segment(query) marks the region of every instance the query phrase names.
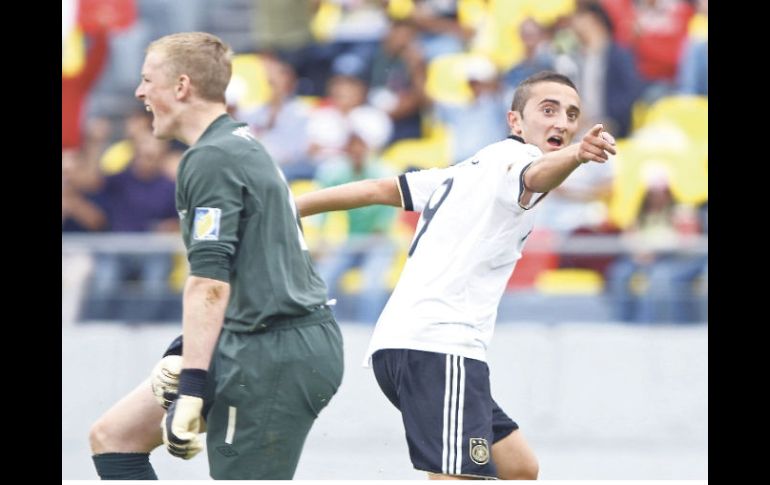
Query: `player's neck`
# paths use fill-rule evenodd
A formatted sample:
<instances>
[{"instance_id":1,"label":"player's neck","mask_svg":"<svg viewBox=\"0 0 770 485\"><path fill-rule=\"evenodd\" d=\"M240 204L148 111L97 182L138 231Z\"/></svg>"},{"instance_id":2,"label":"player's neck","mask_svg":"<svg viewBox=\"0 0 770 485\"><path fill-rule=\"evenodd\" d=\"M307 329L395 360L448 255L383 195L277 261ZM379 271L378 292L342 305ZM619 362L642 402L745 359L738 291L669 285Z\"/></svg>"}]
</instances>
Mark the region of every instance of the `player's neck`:
<instances>
[{"instance_id":1,"label":"player's neck","mask_svg":"<svg viewBox=\"0 0 770 485\"><path fill-rule=\"evenodd\" d=\"M194 145L210 125L218 118L227 112L224 103L201 102L192 106L182 115L184 120L180 127L177 138L182 142L190 146Z\"/></svg>"}]
</instances>

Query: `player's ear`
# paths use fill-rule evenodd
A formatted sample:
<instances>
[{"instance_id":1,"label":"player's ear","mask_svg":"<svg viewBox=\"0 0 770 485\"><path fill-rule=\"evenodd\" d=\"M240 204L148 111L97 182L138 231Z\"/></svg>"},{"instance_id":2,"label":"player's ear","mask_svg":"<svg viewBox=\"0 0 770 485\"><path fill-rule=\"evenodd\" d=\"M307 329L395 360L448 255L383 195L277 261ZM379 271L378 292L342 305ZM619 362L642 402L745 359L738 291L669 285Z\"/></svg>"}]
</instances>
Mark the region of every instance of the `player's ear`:
<instances>
[{"instance_id":1,"label":"player's ear","mask_svg":"<svg viewBox=\"0 0 770 485\"><path fill-rule=\"evenodd\" d=\"M178 77L175 87L175 96L177 100L181 100L189 95L191 91L190 79L188 75L183 74Z\"/></svg>"},{"instance_id":2,"label":"player's ear","mask_svg":"<svg viewBox=\"0 0 770 485\"><path fill-rule=\"evenodd\" d=\"M523 133L522 122L522 117L520 111L507 111L507 118L508 124L512 134L519 136Z\"/></svg>"}]
</instances>

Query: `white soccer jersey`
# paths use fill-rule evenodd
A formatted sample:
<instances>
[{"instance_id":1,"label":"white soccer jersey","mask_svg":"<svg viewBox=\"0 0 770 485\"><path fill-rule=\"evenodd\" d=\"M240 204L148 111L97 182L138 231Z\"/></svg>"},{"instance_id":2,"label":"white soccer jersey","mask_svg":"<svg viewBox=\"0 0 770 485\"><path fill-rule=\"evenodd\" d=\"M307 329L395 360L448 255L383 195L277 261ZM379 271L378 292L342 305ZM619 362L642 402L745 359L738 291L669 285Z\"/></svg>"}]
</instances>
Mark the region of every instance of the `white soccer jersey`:
<instances>
[{"instance_id":1,"label":"white soccer jersey","mask_svg":"<svg viewBox=\"0 0 770 485\"><path fill-rule=\"evenodd\" d=\"M401 348L460 355L469 358L485 361L487 348L492 338L499 302L534 223L534 206L545 194L534 194L525 209L520 203L524 170L543 153L536 146L525 144L517 137L510 137L502 141L487 146L462 163L447 168L426 170L400 175L398 180L404 209L422 212L409 251L409 257L395 289L377 322L364 363L368 367L372 353L382 348Z\"/></svg>"}]
</instances>

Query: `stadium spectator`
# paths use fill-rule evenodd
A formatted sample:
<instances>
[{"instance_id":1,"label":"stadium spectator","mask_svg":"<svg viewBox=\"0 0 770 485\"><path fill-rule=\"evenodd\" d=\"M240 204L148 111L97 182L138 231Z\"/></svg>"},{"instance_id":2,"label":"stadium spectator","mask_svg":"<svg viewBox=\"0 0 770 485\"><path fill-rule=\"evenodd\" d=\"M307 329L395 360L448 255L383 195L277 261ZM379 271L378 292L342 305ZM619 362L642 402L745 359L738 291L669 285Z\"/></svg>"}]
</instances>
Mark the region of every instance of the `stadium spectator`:
<instances>
[{"instance_id":1,"label":"stadium spectator","mask_svg":"<svg viewBox=\"0 0 770 485\"><path fill-rule=\"evenodd\" d=\"M697 213L693 207L676 203L671 192L667 170L661 165L649 165L645 171L647 190L636 224L626 233L625 238L632 247L632 255L622 257L607 270L607 292L615 319L636 323L678 323L698 321L700 317L693 296L693 281L704 273L708 258L703 255L690 255L676 251L677 242L683 237L697 233L705 229L699 226ZM639 276L644 278L640 283Z\"/></svg>"},{"instance_id":2,"label":"stadium spectator","mask_svg":"<svg viewBox=\"0 0 770 485\"><path fill-rule=\"evenodd\" d=\"M691 33L688 37L680 61L677 76L678 89L681 94L686 94L708 96L708 36L706 30L705 34L698 32ZM707 30L708 8L708 0L698 0L698 18L693 20L701 20L700 24Z\"/></svg>"},{"instance_id":3,"label":"stadium spectator","mask_svg":"<svg viewBox=\"0 0 770 485\"><path fill-rule=\"evenodd\" d=\"M417 32L415 26L408 20L392 21L388 32L375 53L370 78L369 102L374 106L386 112L393 122L393 132L388 144L407 138L420 138L422 131L422 109L426 103L424 91L426 68L425 61L421 52L414 42Z\"/></svg>"},{"instance_id":4,"label":"stadium spectator","mask_svg":"<svg viewBox=\"0 0 770 485\"><path fill-rule=\"evenodd\" d=\"M512 67L503 75L502 79L506 89L512 96L515 89L524 79L541 71L554 69L554 56L548 39L548 35L542 25L529 16L520 23L518 30L518 34L524 47L524 58L518 63Z\"/></svg>"},{"instance_id":5,"label":"stadium spectator","mask_svg":"<svg viewBox=\"0 0 770 485\"><path fill-rule=\"evenodd\" d=\"M313 171L304 175L308 178L313 178L315 169L325 161L343 155L345 146L348 140L349 115L354 109L365 106L372 109L377 109L367 103L368 89L368 71L363 62L357 56L341 56L334 61L333 70L334 74L327 84L327 96L310 114L307 127L308 145L308 163Z\"/></svg>"},{"instance_id":6,"label":"stadium spectator","mask_svg":"<svg viewBox=\"0 0 770 485\"><path fill-rule=\"evenodd\" d=\"M644 83L643 99L647 103L651 103L662 97L675 93L676 89L675 83L678 65L687 36L687 26L695 10L689 0L602 0L602 4L612 20L613 24L619 27L615 37L620 44L629 48L635 57L637 67Z\"/></svg>"},{"instance_id":7,"label":"stadium spectator","mask_svg":"<svg viewBox=\"0 0 770 485\"><path fill-rule=\"evenodd\" d=\"M417 27L420 33L419 38L421 49L428 62L441 55L461 52L465 50L465 46L475 32L459 23L457 0L415 0L413 9L408 17Z\"/></svg>"},{"instance_id":8,"label":"stadium spectator","mask_svg":"<svg viewBox=\"0 0 770 485\"><path fill-rule=\"evenodd\" d=\"M168 177L165 171L165 162L169 149L168 142L157 140L147 133L135 145L135 155L126 169L116 174L105 177L100 195L107 218L108 229L113 232L158 232L179 231L179 221L174 199L174 181ZM86 316L91 319L126 319L132 321L150 321L163 319L165 303L164 297L169 291L168 279L172 264L171 256L166 252L130 253L99 252L95 256L94 272L92 276L90 302L86 307ZM136 281L136 286L128 285L129 281ZM137 297L143 304L136 304Z\"/></svg>"},{"instance_id":9,"label":"stadium spectator","mask_svg":"<svg viewBox=\"0 0 770 485\"><path fill-rule=\"evenodd\" d=\"M375 323L387 299L389 292L384 279L393 263L396 247L388 232L394 221L396 213L395 208L384 206L371 206L348 211L348 233L342 245L324 250L317 264L318 272L327 284L330 295L334 296L343 275L352 268L361 268L362 287L357 294L354 317L358 322ZM368 107L358 107L351 112L349 118L349 137L342 157L324 162L318 169L315 181L322 187L331 187L359 180L385 177L390 173L378 157L378 153L388 139L392 130L390 119L381 111Z\"/></svg>"},{"instance_id":10,"label":"stadium spectator","mask_svg":"<svg viewBox=\"0 0 770 485\"><path fill-rule=\"evenodd\" d=\"M504 117L507 110L501 87L497 70L493 63L484 57L475 57L469 61L465 74L472 93L472 98L468 103L462 104L436 103L436 118L447 126L451 139L452 163L458 163L473 155L479 147L505 138L508 132L498 121Z\"/></svg>"},{"instance_id":11,"label":"stadium spectator","mask_svg":"<svg viewBox=\"0 0 770 485\"><path fill-rule=\"evenodd\" d=\"M62 153L62 232L75 232L98 231L103 230L107 224L106 216L94 192L94 177L91 170L87 167L80 150L74 149L64 149Z\"/></svg>"},{"instance_id":12,"label":"stadium spectator","mask_svg":"<svg viewBox=\"0 0 770 485\"><path fill-rule=\"evenodd\" d=\"M580 43L580 49L576 57L579 72L577 82L583 102L582 129L587 129L598 122L604 124L609 131L621 137L629 136L631 127L632 106L641 94L643 85L636 68L632 54L613 40L613 23L602 7L596 3L590 3L577 9L570 21Z\"/></svg>"},{"instance_id":13,"label":"stadium spectator","mask_svg":"<svg viewBox=\"0 0 770 485\"><path fill-rule=\"evenodd\" d=\"M296 76L292 66L275 58L264 56L263 60L271 92L270 99L264 104L248 112L237 113L240 120L247 122L256 136L280 166L288 180L312 177L315 167L309 163L306 156L308 149L307 127L310 110L309 105L296 95Z\"/></svg>"}]
</instances>

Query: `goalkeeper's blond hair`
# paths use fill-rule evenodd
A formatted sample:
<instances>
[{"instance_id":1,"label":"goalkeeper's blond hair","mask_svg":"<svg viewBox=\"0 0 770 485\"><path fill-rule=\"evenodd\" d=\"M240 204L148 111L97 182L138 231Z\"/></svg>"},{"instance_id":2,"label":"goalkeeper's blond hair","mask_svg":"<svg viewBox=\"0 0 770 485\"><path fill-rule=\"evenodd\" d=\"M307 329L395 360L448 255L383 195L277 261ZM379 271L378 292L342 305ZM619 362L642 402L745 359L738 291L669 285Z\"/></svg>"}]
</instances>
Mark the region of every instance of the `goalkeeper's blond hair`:
<instances>
[{"instance_id":1,"label":"goalkeeper's blond hair","mask_svg":"<svg viewBox=\"0 0 770 485\"><path fill-rule=\"evenodd\" d=\"M202 32L187 32L168 35L154 41L147 47L147 53L158 52L164 56L164 71L171 81L183 74L189 77L193 90L199 97L212 102L225 102L225 91L229 83L232 73L232 60L233 52L229 46L215 35Z\"/></svg>"}]
</instances>

